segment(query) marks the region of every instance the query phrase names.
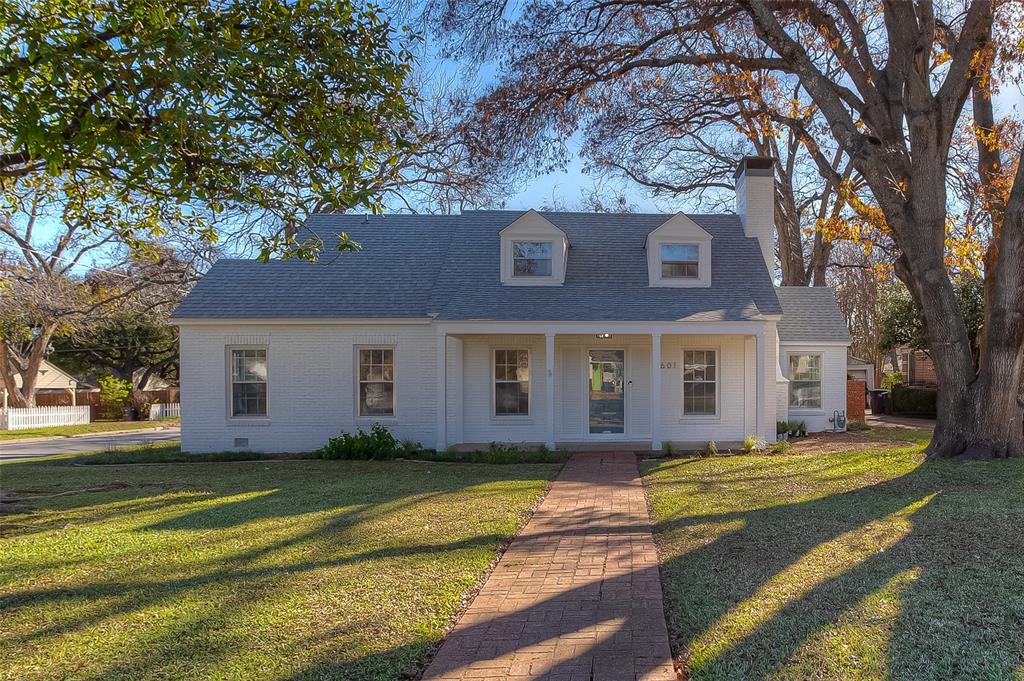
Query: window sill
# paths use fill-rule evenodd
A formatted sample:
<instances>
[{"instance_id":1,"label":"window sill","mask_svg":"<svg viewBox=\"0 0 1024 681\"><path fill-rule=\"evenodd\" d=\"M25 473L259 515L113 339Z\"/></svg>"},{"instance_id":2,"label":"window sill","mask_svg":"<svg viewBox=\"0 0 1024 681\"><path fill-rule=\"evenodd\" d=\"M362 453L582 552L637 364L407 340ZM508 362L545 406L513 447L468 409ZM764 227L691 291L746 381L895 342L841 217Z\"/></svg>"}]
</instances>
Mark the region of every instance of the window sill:
<instances>
[{"instance_id":1,"label":"window sill","mask_svg":"<svg viewBox=\"0 0 1024 681\"><path fill-rule=\"evenodd\" d=\"M492 415L490 418L490 422L495 425L534 425L534 418L531 416L516 416L512 415L506 416L500 416Z\"/></svg>"},{"instance_id":2,"label":"window sill","mask_svg":"<svg viewBox=\"0 0 1024 681\"><path fill-rule=\"evenodd\" d=\"M686 415L679 417L678 422L681 424L717 424L721 423L721 415Z\"/></svg>"},{"instance_id":3,"label":"window sill","mask_svg":"<svg viewBox=\"0 0 1024 681\"><path fill-rule=\"evenodd\" d=\"M535 278L523 277L519 277L505 280L501 283L506 286L564 286L564 280L550 277L539 277Z\"/></svg>"},{"instance_id":4,"label":"window sill","mask_svg":"<svg viewBox=\"0 0 1024 681\"><path fill-rule=\"evenodd\" d=\"M818 408L794 407L788 407L788 411L792 414L811 415L823 415L826 413L824 409Z\"/></svg>"},{"instance_id":5,"label":"window sill","mask_svg":"<svg viewBox=\"0 0 1024 681\"><path fill-rule=\"evenodd\" d=\"M226 426L231 427L265 427L271 425L271 419L267 417L253 417L249 418L245 417L228 417L226 420Z\"/></svg>"},{"instance_id":6,"label":"window sill","mask_svg":"<svg viewBox=\"0 0 1024 681\"><path fill-rule=\"evenodd\" d=\"M394 415L388 416L357 416L355 418L355 422L358 424L388 423L392 424L398 422L398 418Z\"/></svg>"},{"instance_id":7,"label":"window sill","mask_svg":"<svg viewBox=\"0 0 1024 681\"><path fill-rule=\"evenodd\" d=\"M650 282L650 287L681 288L706 288L711 286L711 281L707 278L679 279L671 279L659 278Z\"/></svg>"}]
</instances>

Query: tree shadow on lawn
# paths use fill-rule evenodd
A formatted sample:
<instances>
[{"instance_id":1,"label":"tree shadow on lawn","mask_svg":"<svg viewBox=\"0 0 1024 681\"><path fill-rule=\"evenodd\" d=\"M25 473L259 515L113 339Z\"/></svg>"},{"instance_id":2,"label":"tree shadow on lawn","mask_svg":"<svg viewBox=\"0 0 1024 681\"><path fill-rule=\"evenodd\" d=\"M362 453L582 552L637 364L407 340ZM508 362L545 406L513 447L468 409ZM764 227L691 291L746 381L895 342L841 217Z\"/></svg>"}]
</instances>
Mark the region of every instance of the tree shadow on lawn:
<instances>
[{"instance_id":1,"label":"tree shadow on lawn","mask_svg":"<svg viewBox=\"0 0 1024 681\"><path fill-rule=\"evenodd\" d=\"M848 678L945 679L1009 679L1019 674L1024 655L1024 568L1018 560L1023 543L1017 531L1024 509L1019 475L994 480L985 470L941 464L924 465L901 476L817 499L748 511L703 514L661 522L655 528L670 545L672 533L716 531L706 544L671 557L662 567L676 650L689 651L688 679ZM503 612L459 630L453 637L471 638L482 633L490 645L453 661L452 670L467 669L476 661L496 658L537 642L597 629L606 633L603 639L583 639L573 655L558 657L542 669L547 678L585 678L628 659L635 635L651 627L629 602L607 603L600 595L625 589L637 576L630 573L568 590L515 612ZM369 673L388 656L371 655L355 660L322 660L287 678L292 681L320 678L382 678ZM611 534L609 551L615 551L635 528L594 528L594 532ZM563 603L589 600L573 617L564 617ZM992 513L1001 523L986 523L980 513ZM979 487L996 492L979 500ZM506 632L525 630L515 641ZM551 538L542 534L530 539L543 542ZM563 615L546 621L549 610ZM827 475L831 465L815 467Z\"/></svg>"},{"instance_id":2,"label":"tree shadow on lawn","mask_svg":"<svg viewBox=\"0 0 1024 681\"><path fill-rule=\"evenodd\" d=\"M259 607L261 601L272 603L271 594L291 588L294 580L320 570L435 555L446 561L448 556L476 555L483 549L490 552L507 537L487 532L473 532L471 527L447 531L456 539L427 544L394 523L395 514L416 514L420 505L433 505L433 514L448 495L450 508L470 507L482 495L505 495L515 480L535 480L551 476L555 467L466 465L453 468L447 465L394 463L332 462L322 465L340 477L328 480L308 469L282 476L277 464L265 478L273 487L254 482L252 474L212 481L183 513L171 508L172 518L120 530L131 532L200 531L197 542L217 541L226 529L234 537L255 531L247 523L269 520L280 530L226 555L207 558L172 555L167 565L146 570L147 578L138 579L130 566L107 577L71 586L31 588L0 594L0 609L13 616L34 608L61 607L61 615L39 627L0 637L3 646L43 643L54 637L83 632L113 618L130 617L186 599L201 598L204 591L214 586L218 594L216 602L200 619L226 623L235 609ZM208 658L229 654L229 649L193 640L193 647L174 653L179 641L191 639L184 621L153 647L153 656L143 653L121 671L112 667L99 675L140 676L160 671L160 665L177 659ZM36 502L36 510L87 512L96 495ZM158 505L159 499L130 498L140 490L129 488L116 491L117 501L108 501L111 493L101 494L103 500L116 505ZM245 601L236 607L219 598L236 584L244 585ZM366 536L380 528L375 523L389 517L391 536ZM292 531L288 519L302 516L304 525ZM146 476L161 475L154 467L146 467ZM246 498L224 504L218 501L242 495ZM186 480L184 486L192 490L202 487ZM125 650L118 658L131 657Z\"/></svg>"},{"instance_id":3,"label":"tree shadow on lawn","mask_svg":"<svg viewBox=\"0 0 1024 681\"><path fill-rule=\"evenodd\" d=\"M1019 529L1024 523L1024 468L1011 463L957 465L941 462L924 464L899 477L812 500L746 510L668 518L655 525L660 545L672 556L662 568L674 648L684 656L690 679L726 679L887 677L901 679L1014 678L1024 661L1024 542Z\"/></svg>"},{"instance_id":4,"label":"tree shadow on lawn","mask_svg":"<svg viewBox=\"0 0 1024 681\"><path fill-rule=\"evenodd\" d=\"M814 499L765 507L674 516L655 524L661 545L672 555L661 568L676 650L686 652L690 679L751 679L782 678L1011 679L1024 665L1024 546L1019 529L1024 523L1024 470L1002 462L995 464L925 464L896 477ZM270 601L269 593L300 574L326 567L492 546L502 538L483 534L450 543L386 546L349 556L279 565L252 565L259 555L325 536L325 524L300 537L220 562L213 570L169 581L125 580L69 589L29 590L0 601L0 609L78 598L115 598L120 601L88 618L49 629L46 636L89 626L110 617L201 593L208 584L247 584L246 590L158 635L126 661L106 668L94 678L159 676L180 669L183 678L251 647L252 643L206 633ZM435 640L421 631L416 641L351 656L330 639L351 634L347 631L308 636L293 645L316 647L318 653L273 675L295 681L310 679L392 679L414 674ZM549 674L571 676L590 665L613 664L621 657L622 632L644 629L629 609L596 607L537 632L539 638L604 626L609 638L551 666ZM521 612L500 615L475 625L494 632L493 655L503 653L501 633L580 595L570 590ZM857 475L842 474L827 462L813 462L809 475L849 485ZM347 525L373 520L372 511L360 506L347 510L337 522ZM248 500L240 517L267 518L259 502L278 504L264 495ZM614 592L635 575L607 579L597 591ZM756 465L733 469L747 483L760 480ZM765 484L800 476L765 475ZM722 485L741 480L716 474ZM369 637L380 619L365 622ZM392 499L408 509L418 502ZM629 528L616 528L628 542Z\"/></svg>"}]
</instances>

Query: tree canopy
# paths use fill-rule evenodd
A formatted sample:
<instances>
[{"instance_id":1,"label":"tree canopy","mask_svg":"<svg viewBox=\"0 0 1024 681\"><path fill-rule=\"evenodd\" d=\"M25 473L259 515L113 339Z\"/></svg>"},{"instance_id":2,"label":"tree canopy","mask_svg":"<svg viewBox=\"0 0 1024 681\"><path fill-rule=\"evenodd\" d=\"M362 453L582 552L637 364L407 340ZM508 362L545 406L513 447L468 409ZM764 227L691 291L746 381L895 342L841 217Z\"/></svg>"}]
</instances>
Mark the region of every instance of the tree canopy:
<instances>
[{"instance_id":1,"label":"tree canopy","mask_svg":"<svg viewBox=\"0 0 1024 681\"><path fill-rule=\"evenodd\" d=\"M413 107L407 84L412 58L408 48L415 35L395 28L375 8L346 0L43 0L0 3L0 185L8 205L38 186L60 199L62 222L98 233L115 233L132 245L172 229L193 232L212 242L217 234L209 216L229 214L272 221L275 227L263 241L263 256L289 251L292 228L312 210L378 206L381 183L396 175L412 150Z\"/></svg>"}]
</instances>

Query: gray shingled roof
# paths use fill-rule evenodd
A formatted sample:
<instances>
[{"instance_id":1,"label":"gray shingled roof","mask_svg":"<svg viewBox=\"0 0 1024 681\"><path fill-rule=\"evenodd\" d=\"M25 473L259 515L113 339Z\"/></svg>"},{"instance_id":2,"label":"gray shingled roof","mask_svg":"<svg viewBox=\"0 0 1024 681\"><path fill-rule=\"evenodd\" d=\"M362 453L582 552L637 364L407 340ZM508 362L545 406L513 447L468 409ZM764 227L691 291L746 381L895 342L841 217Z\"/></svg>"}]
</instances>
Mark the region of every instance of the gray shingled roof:
<instances>
[{"instance_id":1,"label":"gray shingled roof","mask_svg":"<svg viewBox=\"0 0 1024 681\"><path fill-rule=\"evenodd\" d=\"M708 288L649 288L645 247L646 235L672 216L661 214L610 214L547 212L541 214L564 231L571 243L563 287L510 287L500 285L500 230L522 215L523 211L475 211L453 216L394 215L382 216L324 214L311 217L305 226L327 242L319 263L225 259L216 263L178 308L174 318L283 317L287 318L390 317L415 318L433 316L441 320L592 321L750 320L783 312L756 240L745 237L736 215L693 215L689 216L712 235L712 286ZM343 231L362 244L362 252L337 255L335 234Z\"/></svg>"},{"instance_id":2,"label":"gray shingled roof","mask_svg":"<svg viewBox=\"0 0 1024 681\"><path fill-rule=\"evenodd\" d=\"M844 318L838 307L833 289L828 287L807 287L792 286L776 288L777 298L782 305L783 315L777 327L781 342L850 342L851 338Z\"/></svg>"}]
</instances>

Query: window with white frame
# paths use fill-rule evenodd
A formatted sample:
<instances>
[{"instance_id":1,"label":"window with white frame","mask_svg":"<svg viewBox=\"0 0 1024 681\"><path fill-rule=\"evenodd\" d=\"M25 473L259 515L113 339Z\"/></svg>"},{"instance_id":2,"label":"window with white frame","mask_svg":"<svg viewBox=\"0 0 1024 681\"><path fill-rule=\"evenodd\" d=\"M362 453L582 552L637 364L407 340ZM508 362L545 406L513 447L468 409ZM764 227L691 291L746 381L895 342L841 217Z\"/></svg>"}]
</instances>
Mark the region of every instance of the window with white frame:
<instances>
[{"instance_id":1,"label":"window with white frame","mask_svg":"<svg viewBox=\"0 0 1024 681\"><path fill-rule=\"evenodd\" d=\"M267 366L267 348L230 348L231 377L231 417L264 417L268 415Z\"/></svg>"},{"instance_id":2,"label":"window with white frame","mask_svg":"<svg viewBox=\"0 0 1024 681\"><path fill-rule=\"evenodd\" d=\"M683 411L684 415L712 416L717 414L717 352L713 350L683 350Z\"/></svg>"},{"instance_id":3,"label":"window with white frame","mask_svg":"<svg viewBox=\"0 0 1024 681\"><path fill-rule=\"evenodd\" d=\"M390 417L395 415L395 385L394 348L359 348L358 353L358 414L362 417Z\"/></svg>"},{"instance_id":4,"label":"window with white frame","mask_svg":"<svg viewBox=\"0 0 1024 681\"><path fill-rule=\"evenodd\" d=\"M513 241L512 245L513 265L513 276L520 277L539 276L552 277L553 241Z\"/></svg>"},{"instance_id":5,"label":"window with white frame","mask_svg":"<svg viewBox=\"0 0 1024 681\"><path fill-rule=\"evenodd\" d=\"M524 416L529 414L530 373L529 362L529 351L524 349L496 349L494 353L494 408L496 416Z\"/></svg>"},{"instance_id":6,"label":"window with white frame","mask_svg":"<svg viewBox=\"0 0 1024 681\"><path fill-rule=\"evenodd\" d=\"M661 273L662 278L670 279L699 278L699 265L700 247L696 244L664 243L660 245Z\"/></svg>"},{"instance_id":7,"label":"window with white frame","mask_svg":"<svg viewBox=\"0 0 1024 681\"><path fill-rule=\"evenodd\" d=\"M822 404L821 377L821 354L789 354L789 407L796 408L821 409Z\"/></svg>"}]
</instances>

